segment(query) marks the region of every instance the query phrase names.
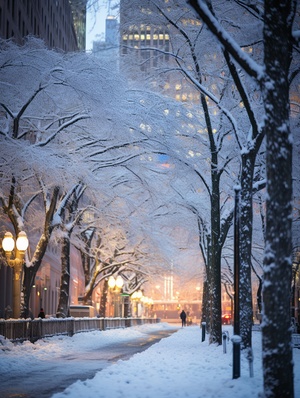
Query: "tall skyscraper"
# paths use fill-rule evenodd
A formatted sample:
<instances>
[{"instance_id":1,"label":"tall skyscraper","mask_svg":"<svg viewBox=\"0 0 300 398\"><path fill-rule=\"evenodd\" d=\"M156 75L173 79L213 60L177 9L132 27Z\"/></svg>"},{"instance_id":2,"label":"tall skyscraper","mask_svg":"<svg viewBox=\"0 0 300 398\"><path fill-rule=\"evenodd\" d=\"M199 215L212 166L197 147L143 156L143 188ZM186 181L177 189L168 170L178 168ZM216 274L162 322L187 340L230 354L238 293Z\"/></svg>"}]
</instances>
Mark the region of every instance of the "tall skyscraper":
<instances>
[{"instance_id":1,"label":"tall skyscraper","mask_svg":"<svg viewBox=\"0 0 300 398\"><path fill-rule=\"evenodd\" d=\"M101 57L111 61L113 67L118 67L119 63L119 26L118 19L114 16L108 14L106 18L105 25L105 40L98 40L93 42L93 54L99 57Z\"/></svg>"},{"instance_id":2,"label":"tall skyscraper","mask_svg":"<svg viewBox=\"0 0 300 398\"><path fill-rule=\"evenodd\" d=\"M158 11L147 9L145 3L141 3L139 8L133 10L130 0L120 0L120 60L124 72L127 68L128 77L137 80L140 76L145 82L145 74L147 77L147 81L151 81L151 85L152 89L156 90L181 102L192 103L199 102L199 91L194 89L186 77L180 71L174 72L179 69L176 60L176 53L180 50L171 47L178 32L174 27L162 18L158 18ZM183 17L181 23L191 24L195 26L201 23L199 21L191 20L185 21ZM173 42L169 39L173 36Z\"/></svg>"},{"instance_id":3,"label":"tall skyscraper","mask_svg":"<svg viewBox=\"0 0 300 398\"><path fill-rule=\"evenodd\" d=\"M7 0L0 3L0 37L3 39L11 39L17 43L22 45L24 37L31 34L44 40L47 47L59 49L65 51L85 50L85 34L86 8L87 0L46 0L42 1L32 0L21 1L15 0Z\"/></svg>"}]
</instances>

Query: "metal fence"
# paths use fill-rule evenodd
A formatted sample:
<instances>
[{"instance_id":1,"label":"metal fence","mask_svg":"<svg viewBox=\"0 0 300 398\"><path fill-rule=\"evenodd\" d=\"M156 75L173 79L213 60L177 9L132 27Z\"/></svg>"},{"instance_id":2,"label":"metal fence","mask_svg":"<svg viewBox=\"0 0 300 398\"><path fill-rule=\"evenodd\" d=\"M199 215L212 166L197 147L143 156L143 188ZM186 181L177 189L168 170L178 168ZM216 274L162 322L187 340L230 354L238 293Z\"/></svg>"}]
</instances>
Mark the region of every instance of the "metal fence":
<instances>
[{"instance_id":1,"label":"metal fence","mask_svg":"<svg viewBox=\"0 0 300 398\"><path fill-rule=\"evenodd\" d=\"M35 320L25 319L27 320L19 319L0 320L0 334L13 342L21 342L27 340L33 342L44 337L49 337L57 335L66 335L71 336L77 333L95 330L104 330L129 327L138 325L158 323L160 322L160 318L58 318L40 319L33 319Z\"/></svg>"}]
</instances>

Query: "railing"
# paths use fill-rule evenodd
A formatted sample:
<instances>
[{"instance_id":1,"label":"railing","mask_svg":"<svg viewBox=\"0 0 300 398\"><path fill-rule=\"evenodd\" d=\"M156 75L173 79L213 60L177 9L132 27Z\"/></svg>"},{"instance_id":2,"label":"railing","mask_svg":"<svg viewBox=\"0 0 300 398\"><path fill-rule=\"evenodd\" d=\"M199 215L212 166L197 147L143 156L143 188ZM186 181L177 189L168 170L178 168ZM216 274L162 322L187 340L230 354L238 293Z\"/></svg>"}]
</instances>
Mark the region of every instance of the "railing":
<instances>
[{"instance_id":1,"label":"railing","mask_svg":"<svg viewBox=\"0 0 300 398\"><path fill-rule=\"evenodd\" d=\"M145 324L160 323L160 318L58 318L40 319L33 319L35 320L25 319L27 320L19 319L17 320L13 319L5 320L0 318L0 335L14 342L28 340L33 342L44 337L49 337L57 335L66 335L71 336L77 333L95 330L102 330L122 328Z\"/></svg>"}]
</instances>

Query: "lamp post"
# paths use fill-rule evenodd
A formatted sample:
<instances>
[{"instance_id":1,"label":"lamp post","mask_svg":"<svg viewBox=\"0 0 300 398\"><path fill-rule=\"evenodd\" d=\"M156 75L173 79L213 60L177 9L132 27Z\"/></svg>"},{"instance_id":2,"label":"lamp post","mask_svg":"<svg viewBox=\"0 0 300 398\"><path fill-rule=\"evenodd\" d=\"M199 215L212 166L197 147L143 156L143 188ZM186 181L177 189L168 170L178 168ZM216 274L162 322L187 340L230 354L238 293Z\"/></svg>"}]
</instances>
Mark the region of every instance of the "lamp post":
<instances>
[{"instance_id":1,"label":"lamp post","mask_svg":"<svg viewBox=\"0 0 300 398\"><path fill-rule=\"evenodd\" d=\"M240 222L240 214L239 210L240 202L240 188L236 187L235 190L235 203L234 226L234 335L232 339L233 345L233 379L240 378L240 345L241 341L240 332L240 299L239 295L240 291L239 287L240 285L240 255L239 248L240 238L239 234Z\"/></svg>"},{"instance_id":2,"label":"lamp post","mask_svg":"<svg viewBox=\"0 0 300 398\"><path fill-rule=\"evenodd\" d=\"M140 289L139 291L135 291L131 296L131 300L136 303L136 307L134 312L135 312L136 317L139 317L139 309L138 304L141 299L142 299L143 295L142 291Z\"/></svg>"},{"instance_id":3,"label":"lamp post","mask_svg":"<svg viewBox=\"0 0 300 398\"><path fill-rule=\"evenodd\" d=\"M18 318L20 315L21 297L21 293L22 269L25 253L28 247L29 242L26 234L23 230L17 235L16 244L13 236L10 232L6 232L2 241L2 247L5 253L8 265L13 268L13 314L14 318Z\"/></svg>"},{"instance_id":4,"label":"lamp post","mask_svg":"<svg viewBox=\"0 0 300 398\"><path fill-rule=\"evenodd\" d=\"M109 288L113 291L114 297L114 316L116 317L120 316L120 306L120 295L117 301L116 297L118 293L120 293L124 283L123 279L119 274L115 279L114 276L110 276L108 280L108 284ZM116 309L116 304L118 304L118 309Z\"/></svg>"}]
</instances>

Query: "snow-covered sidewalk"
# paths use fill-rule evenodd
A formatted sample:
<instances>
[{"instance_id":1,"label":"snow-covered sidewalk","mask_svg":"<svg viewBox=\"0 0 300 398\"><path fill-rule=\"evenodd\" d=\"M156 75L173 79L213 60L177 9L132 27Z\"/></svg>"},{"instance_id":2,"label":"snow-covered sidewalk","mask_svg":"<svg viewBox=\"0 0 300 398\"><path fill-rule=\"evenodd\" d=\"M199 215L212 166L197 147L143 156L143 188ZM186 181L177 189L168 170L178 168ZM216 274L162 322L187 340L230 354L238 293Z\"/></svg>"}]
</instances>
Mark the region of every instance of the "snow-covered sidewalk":
<instances>
[{"instance_id":1,"label":"snow-covered sidewalk","mask_svg":"<svg viewBox=\"0 0 300 398\"><path fill-rule=\"evenodd\" d=\"M53 398L71 397L76 398L170 398L181 398L185 397L194 398L230 398L249 398L257 397L262 391L263 380L262 373L261 348L261 331L253 332L254 370L254 377L250 379L248 361L241 354L241 378L232 380L232 342L227 340L227 353L223 353L223 346L209 345L207 340L201 343L201 330L198 325L184 328L180 328L177 332L155 344L145 351L135 355L125 362L121 360L97 373L94 378L83 382L79 380L61 393L54 394ZM7 341L3 342L5 350L0 350L1 373L5 372L16 371L19 366L21 372L38 365L38 361L57 356L63 351L67 350L70 354L78 352L89 351L94 347L98 348L114 342L126 342L155 330L168 330L176 327L166 323L146 325L123 329L83 333L69 337L56 337L39 341L33 345L27 342L22 345L13 345ZM300 349L294 349L295 398L300 398ZM232 326L225 326L223 328L232 336Z\"/></svg>"}]
</instances>

